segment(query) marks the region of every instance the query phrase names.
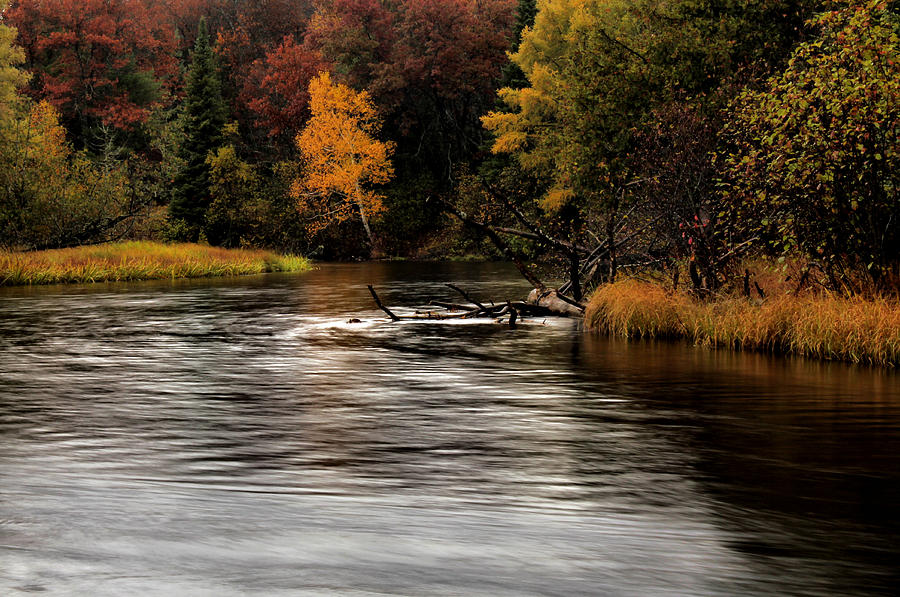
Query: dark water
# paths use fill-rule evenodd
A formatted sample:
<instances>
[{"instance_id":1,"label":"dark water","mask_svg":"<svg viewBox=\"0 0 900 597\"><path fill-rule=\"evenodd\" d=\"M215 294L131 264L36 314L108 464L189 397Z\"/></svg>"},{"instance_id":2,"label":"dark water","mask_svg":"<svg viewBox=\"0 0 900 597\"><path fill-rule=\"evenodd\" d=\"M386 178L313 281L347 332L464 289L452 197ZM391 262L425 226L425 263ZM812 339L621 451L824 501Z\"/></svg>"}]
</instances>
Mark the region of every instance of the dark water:
<instances>
[{"instance_id":1,"label":"dark water","mask_svg":"<svg viewBox=\"0 0 900 597\"><path fill-rule=\"evenodd\" d=\"M509 268L493 265L330 265L308 275L0 291L0 594L109 595L832 595L895 594L900 580L900 380L896 374L832 364L713 352L681 345L614 342L580 333L568 322L533 322L513 330L495 324L388 323L374 308L364 285L374 281L390 304L415 305L432 298L456 299L441 283L452 280L484 297L518 298L526 289Z\"/></svg>"}]
</instances>

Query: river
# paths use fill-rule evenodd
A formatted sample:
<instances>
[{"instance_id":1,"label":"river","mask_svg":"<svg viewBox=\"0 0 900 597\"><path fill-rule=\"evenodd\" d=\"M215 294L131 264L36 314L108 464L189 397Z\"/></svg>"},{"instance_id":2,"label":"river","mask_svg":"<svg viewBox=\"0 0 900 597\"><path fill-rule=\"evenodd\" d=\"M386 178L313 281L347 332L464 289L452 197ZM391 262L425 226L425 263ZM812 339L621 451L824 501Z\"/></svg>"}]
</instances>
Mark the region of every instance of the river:
<instances>
[{"instance_id":1,"label":"river","mask_svg":"<svg viewBox=\"0 0 900 597\"><path fill-rule=\"evenodd\" d=\"M411 307L434 299L459 300L443 283L452 281L485 299L520 298L528 288L506 264L324 264L311 274L0 290L0 594L213 596L252 595L890 595L900 586L900 378L896 372L762 355L715 352L682 344L615 341L583 333L569 320L530 320L514 329L488 322L389 322L373 305L365 284L374 283L387 304Z\"/></svg>"}]
</instances>

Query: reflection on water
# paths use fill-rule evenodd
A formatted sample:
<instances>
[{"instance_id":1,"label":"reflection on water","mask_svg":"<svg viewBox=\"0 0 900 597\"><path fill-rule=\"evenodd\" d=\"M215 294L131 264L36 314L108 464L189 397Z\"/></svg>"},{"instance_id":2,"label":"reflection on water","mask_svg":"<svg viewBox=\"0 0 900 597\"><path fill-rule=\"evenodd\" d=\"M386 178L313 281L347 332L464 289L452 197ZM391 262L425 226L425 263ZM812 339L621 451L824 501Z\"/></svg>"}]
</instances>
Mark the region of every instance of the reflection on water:
<instances>
[{"instance_id":1,"label":"reflection on water","mask_svg":"<svg viewBox=\"0 0 900 597\"><path fill-rule=\"evenodd\" d=\"M496 265L363 264L327 266L304 276L0 290L0 593L184 595L480 595L891 594L900 580L900 382L895 373L755 355L716 353L681 345L625 344L582 334L569 322L533 320L514 330L489 323L387 322L373 306L365 285L375 282L387 303L412 307L439 298L456 300L441 283L453 280L483 298L517 298L527 290L508 267Z\"/></svg>"}]
</instances>

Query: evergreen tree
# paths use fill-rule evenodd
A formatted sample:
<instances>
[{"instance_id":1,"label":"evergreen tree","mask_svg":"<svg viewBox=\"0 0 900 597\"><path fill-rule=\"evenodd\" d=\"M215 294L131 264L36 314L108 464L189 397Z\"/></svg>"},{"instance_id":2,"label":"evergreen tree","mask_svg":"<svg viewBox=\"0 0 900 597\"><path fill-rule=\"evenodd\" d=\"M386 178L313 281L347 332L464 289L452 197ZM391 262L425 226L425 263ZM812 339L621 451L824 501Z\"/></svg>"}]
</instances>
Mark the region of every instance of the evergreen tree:
<instances>
[{"instance_id":1,"label":"evergreen tree","mask_svg":"<svg viewBox=\"0 0 900 597\"><path fill-rule=\"evenodd\" d=\"M525 28L533 26L538 9L537 6L537 0L518 0L517 16L515 24L514 35L514 46L513 51L517 50L520 42L522 33Z\"/></svg>"},{"instance_id":2,"label":"evergreen tree","mask_svg":"<svg viewBox=\"0 0 900 597\"><path fill-rule=\"evenodd\" d=\"M517 16L513 32L513 39L510 51L513 53L517 52L522 38L522 32L528 27L532 27L537 13L537 0L518 0ZM516 89L520 89L528 86L528 81L526 76L518 64L510 60L501 70L500 88L508 87Z\"/></svg>"},{"instance_id":3,"label":"evergreen tree","mask_svg":"<svg viewBox=\"0 0 900 597\"><path fill-rule=\"evenodd\" d=\"M179 155L184 163L174 182L173 199L170 205L169 214L176 227L176 235L185 240L196 241L204 227L207 210L211 202L208 156L223 145L223 130L227 116L227 108L222 96L222 87L217 63L212 49L205 19L201 19L193 53L184 107L185 111L185 132Z\"/></svg>"}]
</instances>

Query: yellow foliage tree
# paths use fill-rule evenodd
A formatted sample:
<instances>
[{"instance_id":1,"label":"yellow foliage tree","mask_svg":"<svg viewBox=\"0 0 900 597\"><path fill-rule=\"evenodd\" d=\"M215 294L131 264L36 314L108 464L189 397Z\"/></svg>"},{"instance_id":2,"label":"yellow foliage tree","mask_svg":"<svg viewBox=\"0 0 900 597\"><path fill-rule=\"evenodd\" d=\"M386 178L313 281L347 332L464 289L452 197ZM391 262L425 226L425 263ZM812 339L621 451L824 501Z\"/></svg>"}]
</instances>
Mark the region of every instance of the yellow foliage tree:
<instances>
[{"instance_id":1,"label":"yellow foliage tree","mask_svg":"<svg viewBox=\"0 0 900 597\"><path fill-rule=\"evenodd\" d=\"M66 132L54 107L46 102L31 103L23 101L18 116L0 128L0 247L27 249L60 247L116 238L118 233L135 215L134 195L130 190L125 164L95 164L84 152L74 152L66 140Z\"/></svg>"},{"instance_id":2,"label":"yellow foliage tree","mask_svg":"<svg viewBox=\"0 0 900 597\"><path fill-rule=\"evenodd\" d=\"M306 127L295 140L303 159L303 176L293 183L290 194L297 200L302 212L311 216L307 229L311 235L331 225L346 221L358 213L370 242L374 242L368 219L384 211L382 197L367 187L388 182L393 175L393 168L390 162L393 144L376 140L381 125L374 106L367 92L358 92L345 85L333 83L329 73L323 72L311 80L309 87L311 117Z\"/></svg>"},{"instance_id":3,"label":"yellow foliage tree","mask_svg":"<svg viewBox=\"0 0 900 597\"><path fill-rule=\"evenodd\" d=\"M566 104L560 91L565 85L561 70L572 50L572 31L575 24L588 18L588 9L598 4L597 0L538 0L538 9L533 26L524 28L518 49L510 58L526 75L530 86L521 89L501 88L497 94L510 110L490 112L482 118L483 125L495 135L492 151L497 154L506 153L515 155L522 166L538 175L552 179L553 183L542 201L543 208L554 211L566 204L575 194L561 164L566 143L560 141L559 134Z\"/></svg>"},{"instance_id":4,"label":"yellow foliage tree","mask_svg":"<svg viewBox=\"0 0 900 597\"><path fill-rule=\"evenodd\" d=\"M15 45L17 34L17 29L2 24L2 19L0 19L0 124L7 122L14 117L16 109L21 102L18 89L28 82L29 74L17 67L25 62L25 55L23 50ZM0 0L0 16L7 6L7 2Z\"/></svg>"},{"instance_id":5,"label":"yellow foliage tree","mask_svg":"<svg viewBox=\"0 0 900 597\"><path fill-rule=\"evenodd\" d=\"M27 231L43 238L56 223L53 218L47 216L47 204L59 197L70 151L65 139L65 131L59 123L55 109L45 102L33 103L19 91L28 81L29 75L18 67L25 61L25 53L15 44L17 29L4 25L0 20L0 238L0 246L27 245ZM0 0L0 16L8 3Z\"/></svg>"}]
</instances>

